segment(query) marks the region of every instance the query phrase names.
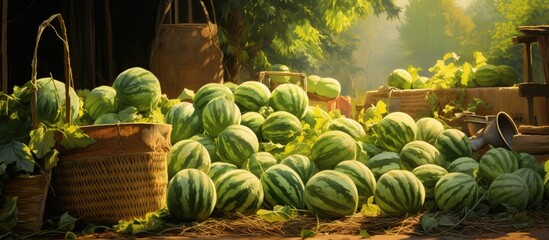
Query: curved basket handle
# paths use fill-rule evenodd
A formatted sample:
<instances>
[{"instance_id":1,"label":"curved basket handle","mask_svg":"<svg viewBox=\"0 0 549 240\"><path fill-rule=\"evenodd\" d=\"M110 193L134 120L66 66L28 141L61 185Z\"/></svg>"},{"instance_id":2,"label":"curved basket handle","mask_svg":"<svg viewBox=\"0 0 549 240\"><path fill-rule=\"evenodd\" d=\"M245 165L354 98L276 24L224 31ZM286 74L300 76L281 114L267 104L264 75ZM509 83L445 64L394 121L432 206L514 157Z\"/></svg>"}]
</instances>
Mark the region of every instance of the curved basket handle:
<instances>
[{"instance_id":1,"label":"curved basket handle","mask_svg":"<svg viewBox=\"0 0 549 240\"><path fill-rule=\"evenodd\" d=\"M64 48L65 77L65 112L66 110L65 119L65 123L71 124L72 120L71 117L70 100L70 96L69 92L70 88L74 85L71 66L70 59L70 54L66 29L65 23L60 13L51 16L40 24L38 30L32 62L32 76L31 80L33 84L32 109L32 121L33 127L35 130L38 126L37 92L38 88L36 84L37 78L37 55L39 43L43 32L47 27L51 27L55 32L56 36L63 42ZM61 32L56 31L58 30L50 23L57 18L60 24Z\"/></svg>"}]
</instances>

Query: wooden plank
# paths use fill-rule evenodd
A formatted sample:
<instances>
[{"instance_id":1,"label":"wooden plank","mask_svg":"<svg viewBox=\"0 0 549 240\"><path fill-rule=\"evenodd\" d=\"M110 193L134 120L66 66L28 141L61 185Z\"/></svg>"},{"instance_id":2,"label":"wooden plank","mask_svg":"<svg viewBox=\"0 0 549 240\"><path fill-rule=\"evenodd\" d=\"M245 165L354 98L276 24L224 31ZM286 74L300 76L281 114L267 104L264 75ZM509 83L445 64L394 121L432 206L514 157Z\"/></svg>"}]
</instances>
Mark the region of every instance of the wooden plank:
<instances>
[{"instance_id":1,"label":"wooden plank","mask_svg":"<svg viewBox=\"0 0 549 240\"><path fill-rule=\"evenodd\" d=\"M518 127L518 129L521 134L534 135L549 135L549 126L538 126L526 125L522 125Z\"/></svg>"},{"instance_id":2,"label":"wooden plank","mask_svg":"<svg viewBox=\"0 0 549 240\"><path fill-rule=\"evenodd\" d=\"M533 83L520 83L522 84L518 84L519 90L519 96L526 97L535 97L533 96L540 97L549 97L549 84Z\"/></svg>"},{"instance_id":3,"label":"wooden plank","mask_svg":"<svg viewBox=\"0 0 549 240\"><path fill-rule=\"evenodd\" d=\"M534 154L549 154L549 135L532 135L518 134L513 136L512 140L511 147L514 151L523 152Z\"/></svg>"}]
</instances>

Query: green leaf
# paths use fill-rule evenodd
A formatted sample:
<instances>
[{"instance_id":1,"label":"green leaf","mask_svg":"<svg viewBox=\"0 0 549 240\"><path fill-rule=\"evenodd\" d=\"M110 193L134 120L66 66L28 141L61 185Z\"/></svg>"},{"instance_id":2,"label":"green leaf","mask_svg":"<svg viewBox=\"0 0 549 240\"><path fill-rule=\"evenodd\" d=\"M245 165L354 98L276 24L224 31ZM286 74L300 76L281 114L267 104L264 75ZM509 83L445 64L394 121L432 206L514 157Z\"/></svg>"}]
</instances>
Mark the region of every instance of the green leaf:
<instances>
[{"instance_id":1,"label":"green leaf","mask_svg":"<svg viewBox=\"0 0 549 240\"><path fill-rule=\"evenodd\" d=\"M271 210L261 209L256 212L257 215L261 218L270 223L275 222L286 221L294 218L298 215L296 209L292 207L289 206L285 206L277 205L273 208L272 212Z\"/></svg>"},{"instance_id":2,"label":"green leaf","mask_svg":"<svg viewBox=\"0 0 549 240\"><path fill-rule=\"evenodd\" d=\"M65 124L61 130L63 137L60 143L64 146L64 148L68 150L78 148L84 148L91 144L95 142L95 140L86 135L83 130L82 130L75 125L71 125Z\"/></svg>"},{"instance_id":3,"label":"green leaf","mask_svg":"<svg viewBox=\"0 0 549 240\"><path fill-rule=\"evenodd\" d=\"M53 149L53 151L52 151L45 156L44 161L45 166L44 167L45 169L43 170L47 171L51 171L57 164L59 160L59 152L57 149Z\"/></svg>"},{"instance_id":4,"label":"green leaf","mask_svg":"<svg viewBox=\"0 0 549 240\"><path fill-rule=\"evenodd\" d=\"M425 215L420 218L420 223L424 231L428 233L432 233L434 229L438 227L439 225L439 223L436 218L430 215Z\"/></svg>"},{"instance_id":5,"label":"green leaf","mask_svg":"<svg viewBox=\"0 0 549 240\"><path fill-rule=\"evenodd\" d=\"M316 232L309 229L302 229L300 233L301 238L303 239L315 237L317 233Z\"/></svg>"},{"instance_id":6,"label":"green leaf","mask_svg":"<svg viewBox=\"0 0 549 240\"><path fill-rule=\"evenodd\" d=\"M360 212L363 216L369 217L373 217L381 215L381 212L379 206L375 204L369 203L365 204L363 204L363 205Z\"/></svg>"},{"instance_id":7,"label":"green leaf","mask_svg":"<svg viewBox=\"0 0 549 240\"><path fill-rule=\"evenodd\" d=\"M75 240L77 239L77 235L74 233L70 231L67 231L64 237L65 240Z\"/></svg>"},{"instance_id":8,"label":"green leaf","mask_svg":"<svg viewBox=\"0 0 549 240\"><path fill-rule=\"evenodd\" d=\"M534 221L531 216L529 216L527 211L524 211L519 213L511 215L509 220L512 224L512 226L516 229L522 229L527 227L531 225Z\"/></svg>"},{"instance_id":9,"label":"green leaf","mask_svg":"<svg viewBox=\"0 0 549 240\"><path fill-rule=\"evenodd\" d=\"M194 99L195 93L194 91L186 88L184 88L184 89L178 97L179 100L182 101L188 100L192 101Z\"/></svg>"},{"instance_id":10,"label":"green leaf","mask_svg":"<svg viewBox=\"0 0 549 240\"><path fill-rule=\"evenodd\" d=\"M419 68L416 68L411 65L409 65L407 69L407 71L411 74L412 78L413 79L417 79L419 76L419 72L423 69Z\"/></svg>"},{"instance_id":11,"label":"green leaf","mask_svg":"<svg viewBox=\"0 0 549 240\"><path fill-rule=\"evenodd\" d=\"M35 154L37 158L42 158L51 151L55 144L54 134L54 130L48 129L44 124L40 124L40 126L30 132L31 139L28 146Z\"/></svg>"},{"instance_id":12,"label":"green leaf","mask_svg":"<svg viewBox=\"0 0 549 240\"><path fill-rule=\"evenodd\" d=\"M476 67L477 69L487 64L487 60L484 56L482 52L476 51L473 54L473 56L475 60Z\"/></svg>"},{"instance_id":13,"label":"green leaf","mask_svg":"<svg viewBox=\"0 0 549 240\"><path fill-rule=\"evenodd\" d=\"M0 156L3 156L0 159L0 163L3 163L7 165L15 164L15 171L33 172L35 163L31 151L29 147L23 143L18 141L12 141L5 144L0 145Z\"/></svg>"},{"instance_id":14,"label":"green leaf","mask_svg":"<svg viewBox=\"0 0 549 240\"><path fill-rule=\"evenodd\" d=\"M9 232L17 224L19 212L17 206L17 201L18 197L16 196L6 196L4 206L2 206L2 212L0 212L0 232Z\"/></svg>"},{"instance_id":15,"label":"green leaf","mask_svg":"<svg viewBox=\"0 0 549 240\"><path fill-rule=\"evenodd\" d=\"M360 229L360 234L362 238L369 238L371 237L369 233L368 234L367 230L363 229L361 231Z\"/></svg>"},{"instance_id":16,"label":"green leaf","mask_svg":"<svg viewBox=\"0 0 549 240\"><path fill-rule=\"evenodd\" d=\"M82 231L83 234L92 234L100 232L97 230L106 230L110 229L110 227L99 225L92 223L88 223L84 229Z\"/></svg>"},{"instance_id":17,"label":"green leaf","mask_svg":"<svg viewBox=\"0 0 549 240\"><path fill-rule=\"evenodd\" d=\"M57 224L57 229L61 231L70 231L74 230L75 224L78 219L73 217L66 212L60 216L59 221Z\"/></svg>"},{"instance_id":18,"label":"green leaf","mask_svg":"<svg viewBox=\"0 0 549 240\"><path fill-rule=\"evenodd\" d=\"M549 161L545 161L544 165L544 169L546 173L549 173Z\"/></svg>"}]
</instances>

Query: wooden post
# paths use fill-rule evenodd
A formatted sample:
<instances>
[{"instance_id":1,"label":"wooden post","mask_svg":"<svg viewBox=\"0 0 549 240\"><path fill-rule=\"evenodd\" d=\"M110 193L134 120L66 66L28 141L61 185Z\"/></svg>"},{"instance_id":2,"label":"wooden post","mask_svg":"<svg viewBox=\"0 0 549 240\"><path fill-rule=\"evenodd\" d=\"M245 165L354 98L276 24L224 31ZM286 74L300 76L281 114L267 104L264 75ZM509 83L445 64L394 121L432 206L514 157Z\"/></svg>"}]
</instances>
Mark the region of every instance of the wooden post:
<instances>
[{"instance_id":1,"label":"wooden post","mask_svg":"<svg viewBox=\"0 0 549 240\"><path fill-rule=\"evenodd\" d=\"M7 36L8 4L8 0L3 0L2 17L2 37L1 42L2 64L2 91L7 94L8 92L8 66L7 45Z\"/></svg>"},{"instance_id":2,"label":"wooden post","mask_svg":"<svg viewBox=\"0 0 549 240\"><path fill-rule=\"evenodd\" d=\"M108 79L109 82L114 81L115 73L114 75L113 66L113 54L112 33L112 23L110 9L110 2L111 1L107 0L105 2L105 16L106 32L107 38L106 36L107 46L107 69L109 80Z\"/></svg>"}]
</instances>

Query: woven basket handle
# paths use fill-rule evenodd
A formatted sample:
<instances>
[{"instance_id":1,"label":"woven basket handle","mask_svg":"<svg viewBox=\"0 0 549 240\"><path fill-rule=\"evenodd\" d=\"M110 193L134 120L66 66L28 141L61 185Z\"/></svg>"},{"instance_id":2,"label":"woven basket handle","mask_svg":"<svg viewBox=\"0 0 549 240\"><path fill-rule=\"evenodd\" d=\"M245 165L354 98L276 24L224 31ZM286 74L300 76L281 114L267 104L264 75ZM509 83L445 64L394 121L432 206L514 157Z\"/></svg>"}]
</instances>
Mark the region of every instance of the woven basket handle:
<instances>
[{"instance_id":1,"label":"woven basket handle","mask_svg":"<svg viewBox=\"0 0 549 240\"><path fill-rule=\"evenodd\" d=\"M32 108L32 122L34 130L38 127L38 113L37 104L38 98L37 93L38 89L37 84L37 56L39 43L43 32L47 27L51 27L55 32L58 38L63 42L64 48L65 79L65 112L66 110L65 119L65 123L71 124L72 120L71 117L70 100L70 96L69 92L70 88L74 85L71 66L70 59L70 54L66 29L65 23L61 15L62 14L54 14L40 24L38 30L32 62L32 81L33 85ZM50 23L57 18L60 24L61 32L57 32L59 31Z\"/></svg>"}]
</instances>

